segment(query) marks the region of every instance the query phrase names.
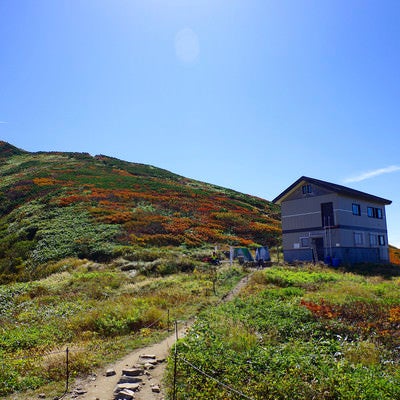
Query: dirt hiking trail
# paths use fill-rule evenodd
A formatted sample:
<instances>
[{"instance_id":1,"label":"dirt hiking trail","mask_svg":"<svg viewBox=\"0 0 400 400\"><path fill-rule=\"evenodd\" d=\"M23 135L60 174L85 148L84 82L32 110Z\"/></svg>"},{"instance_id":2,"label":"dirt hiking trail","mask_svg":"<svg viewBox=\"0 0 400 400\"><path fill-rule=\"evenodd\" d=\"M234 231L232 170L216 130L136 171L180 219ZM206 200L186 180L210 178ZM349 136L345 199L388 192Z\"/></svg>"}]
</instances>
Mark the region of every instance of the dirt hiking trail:
<instances>
[{"instance_id":1,"label":"dirt hiking trail","mask_svg":"<svg viewBox=\"0 0 400 400\"><path fill-rule=\"evenodd\" d=\"M114 391L122 375L122 371L137 366L143 355L155 355L157 362L149 369L145 369L145 373L141 377L140 390L135 391L133 400L164 400L165 394L162 381L166 367L166 360L176 340L176 334L175 332L165 339L158 343L145 347L137 349L118 361L103 368L95 374L85 379L76 380L69 389L69 392L61 399L90 400L114 400ZM251 273L239 282L227 295L222 298L220 302L231 301L248 282ZM182 338L186 333L192 322L178 324L178 338ZM107 371L115 371L115 374L108 376Z\"/></svg>"}]
</instances>

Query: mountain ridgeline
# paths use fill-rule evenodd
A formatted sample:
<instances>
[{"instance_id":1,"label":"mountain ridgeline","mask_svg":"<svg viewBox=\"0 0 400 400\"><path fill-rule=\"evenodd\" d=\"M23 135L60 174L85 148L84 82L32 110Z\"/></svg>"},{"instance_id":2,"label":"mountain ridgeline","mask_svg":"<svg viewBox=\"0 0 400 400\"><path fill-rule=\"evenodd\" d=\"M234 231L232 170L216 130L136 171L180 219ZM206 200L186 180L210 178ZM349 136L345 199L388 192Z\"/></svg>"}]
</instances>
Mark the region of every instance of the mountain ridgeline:
<instances>
[{"instance_id":1,"label":"mountain ridgeline","mask_svg":"<svg viewBox=\"0 0 400 400\"><path fill-rule=\"evenodd\" d=\"M169 246L191 248L205 245L238 246L275 245L281 236L279 208L268 201L221 187L186 178L153 166L123 161L103 155L92 156L86 153L54 152L27 152L0 140L0 274L11 277L23 270L35 269L38 265L71 257L85 258L96 261L108 261L119 256L122 252L138 248Z\"/></svg>"}]
</instances>

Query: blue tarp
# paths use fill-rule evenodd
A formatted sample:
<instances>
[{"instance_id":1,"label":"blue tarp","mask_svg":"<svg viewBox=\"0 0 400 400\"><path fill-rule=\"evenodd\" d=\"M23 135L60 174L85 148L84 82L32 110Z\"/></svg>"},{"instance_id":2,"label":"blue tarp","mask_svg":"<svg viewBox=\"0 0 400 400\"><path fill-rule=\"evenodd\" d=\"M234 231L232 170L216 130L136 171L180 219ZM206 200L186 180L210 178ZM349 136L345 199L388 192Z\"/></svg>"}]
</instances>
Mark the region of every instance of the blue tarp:
<instances>
[{"instance_id":1,"label":"blue tarp","mask_svg":"<svg viewBox=\"0 0 400 400\"><path fill-rule=\"evenodd\" d=\"M256 249L256 261L262 260L263 261L270 261L270 255L268 247L264 246L266 247L260 247Z\"/></svg>"}]
</instances>

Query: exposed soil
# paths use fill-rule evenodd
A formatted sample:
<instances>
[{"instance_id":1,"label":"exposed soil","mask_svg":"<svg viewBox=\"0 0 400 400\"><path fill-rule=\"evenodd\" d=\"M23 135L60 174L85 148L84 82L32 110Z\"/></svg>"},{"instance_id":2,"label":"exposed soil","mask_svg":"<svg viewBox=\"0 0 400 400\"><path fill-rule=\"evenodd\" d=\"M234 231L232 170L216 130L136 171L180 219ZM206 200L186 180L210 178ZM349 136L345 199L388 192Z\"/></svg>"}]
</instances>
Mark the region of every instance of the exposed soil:
<instances>
[{"instance_id":1,"label":"exposed soil","mask_svg":"<svg viewBox=\"0 0 400 400\"><path fill-rule=\"evenodd\" d=\"M64 397L64 399L93 400L112 400L114 396L113 392L122 374L123 369L130 368L138 363L140 356L146 354L151 354L156 356L157 360L161 361L152 369L147 371L147 374L141 377L144 383L135 395L135 400L160 400L164 398L162 380L166 365L165 361L176 339L176 334L173 333L161 342L143 348L137 349L122 359L104 368L95 375L89 377L85 380L80 380L75 382L70 393ZM189 324L184 324L178 331L178 338L183 337ZM162 389L160 393L152 392L152 385L157 385ZM112 376L106 376L106 371L110 369L114 370L116 374ZM79 392L86 392L78 396Z\"/></svg>"},{"instance_id":2,"label":"exposed soil","mask_svg":"<svg viewBox=\"0 0 400 400\"><path fill-rule=\"evenodd\" d=\"M160 362L155 365L154 369L148 370L144 376L142 376L143 382L139 391L135 392L135 400L163 400L165 395L163 388L163 378L166 366L165 360L168 356L176 338L175 332L161 342L134 351L122 359L104 368L95 375L90 376L86 379L76 381L70 389L69 393L63 397L63 399L92 400L110 400L114 399L114 390L122 374L122 370L136 365L141 355L148 354L155 355ZM235 288L220 301L228 301L233 299L247 283L251 274L241 280ZM180 325L178 331L178 339L184 336L191 323L189 322ZM114 370L116 374L111 376L106 376L106 371L110 369ZM153 391L153 386L157 386L161 389L159 393Z\"/></svg>"}]
</instances>

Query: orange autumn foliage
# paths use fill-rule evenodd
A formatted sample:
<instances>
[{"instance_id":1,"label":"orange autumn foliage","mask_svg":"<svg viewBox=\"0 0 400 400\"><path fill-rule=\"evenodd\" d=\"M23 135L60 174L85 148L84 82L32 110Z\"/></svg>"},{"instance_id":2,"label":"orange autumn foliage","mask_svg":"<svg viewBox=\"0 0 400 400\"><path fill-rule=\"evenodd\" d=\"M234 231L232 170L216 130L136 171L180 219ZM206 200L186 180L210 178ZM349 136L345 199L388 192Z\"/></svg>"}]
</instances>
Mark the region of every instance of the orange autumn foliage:
<instances>
[{"instance_id":1,"label":"orange autumn foliage","mask_svg":"<svg viewBox=\"0 0 400 400\"><path fill-rule=\"evenodd\" d=\"M127 171L119 169L113 169L112 172L122 176L132 176L132 174Z\"/></svg>"},{"instance_id":2,"label":"orange autumn foliage","mask_svg":"<svg viewBox=\"0 0 400 400\"><path fill-rule=\"evenodd\" d=\"M400 265L400 249L397 248L393 246L389 246L389 254L390 262L393 264Z\"/></svg>"},{"instance_id":3,"label":"orange autumn foliage","mask_svg":"<svg viewBox=\"0 0 400 400\"><path fill-rule=\"evenodd\" d=\"M131 220L132 216L132 212L115 212L113 213L105 216L101 218L100 217L100 221L104 223L115 224L122 224Z\"/></svg>"},{"instance_id":4,"label":"orange autumn foliage","mask_svg":"<svg viewBox=\"0 0 400 400\"><path fill-rule=\"evenodd\" d=\"M371 335L371 333L381 338L386 341L398 340L400 336L399 326L400 322L400 306L395 306L387 309L387 306L376 304L357 301L348 304L338 305L328 304L322 298L319 304L311 301L307 301L303 299L300 304L312 312L312 314L319 318L332 319L336 319L346 321L352 326L352 330L360 334Z\"/></svg>"},{"instance_id":5,"label":"orange autumn foliage","mask_svg":"<svg viewBox=\"0 0 400 400\"><path fill-rule=\"evenodd\" d=\"M45 178L34 178L33 180L34 184L38 185L39 186L51 186L57 183L57 182L55 179L47 177L43 177Z\"/></svg>"},{"instance_id":6,"label":"orange autumn foliage","mask_svg":"<svg viewBox=\"0 0 400 400\"><path fill-rule=\"evenodd\" d=\"M60 198L57 203L61 206L67 206L85 201L86 198L84 196L76 195L71 195L69 196Z\"/></svg>"},{"instance_id":7,"label":"orange autumn foliage","mask_svg":"<svg viewBox=\"0 0 400 400\"><path fill-rule=\"evenodd\" d=\"M337 317L337 313L332 305L325 303L324 299L321 299L320 304L315 303L310 301L307 301L302 299L300 304L305 307L313 313L316 317L331 319Z\"/></svg>"},{"instance_id":8,"label":"orange autumn foliage","mask_svg":"<svg viewBox=\"0 0 400 400\"><path fill-rule=\"evenodd\" d=\"M192 226L193 226L193 222L190 218L186 217L178 218L180 217L172 217L164 226L167 231L167 232L175 234L181 234L183 233Z\"/></svg>"},{"instance_id":9,"label":"orange autumn foliage","mask_svg":"<svg viewBox=\"0 0 400 400\"><path fill-rule=\"evenodd\" d=\"M389 310L389 318L388 318L390 322L399 324L400 322L400 306L395 306Z\"/></svg>"}]
</instances>

